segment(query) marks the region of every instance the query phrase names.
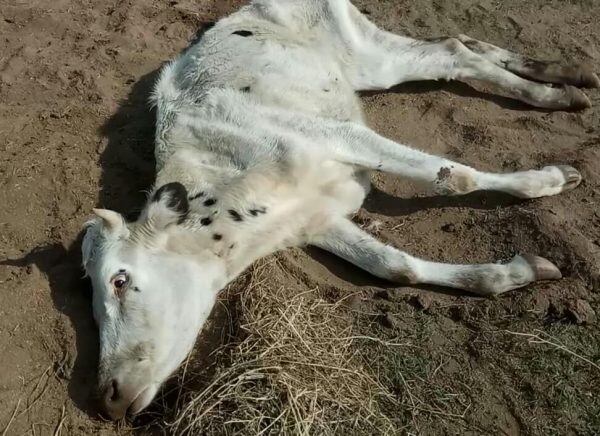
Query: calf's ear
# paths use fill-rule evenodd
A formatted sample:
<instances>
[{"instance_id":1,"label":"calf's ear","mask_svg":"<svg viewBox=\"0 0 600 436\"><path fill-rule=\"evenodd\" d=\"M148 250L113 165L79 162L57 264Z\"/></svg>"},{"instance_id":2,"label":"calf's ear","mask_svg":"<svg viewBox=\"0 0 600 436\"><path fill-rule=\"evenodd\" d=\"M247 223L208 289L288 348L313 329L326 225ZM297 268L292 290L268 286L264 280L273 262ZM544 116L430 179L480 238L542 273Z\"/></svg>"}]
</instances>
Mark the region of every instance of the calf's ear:
<instances>
[{"instance_id":1,"label":"calf's ear","mask_svg":"<svg viewBox=\"0 0 600 436\"><path fill-rule=\"evenodd\" d=\"M124 239L129 236L129 230L122 215L117 212L110 210L97 208L92 210L96 218L85 223L84 227L85 233L82 242L82 257L83 265L87 275L89 272L88 266L93 259L98 248L98 238L102 235L106 240Z\"/></svg>"},{"instance_id":2,"label":"calf's ear","mask_svg":"<svg viewBox=\"0 0 600 436\"><path fill-rule=\"evenodd\" d=\"M142 213L140 216L140 221L147 221L151 223L153 227L160 229L170 225L181 224L185 219L189 212L188 194L186 189L181 183L174 182L163 185L154 192Z\"/></svg>"},{"instance_id":3,"label":"calf's ear","mask_svg":"<svg viewBox=\"0 0 600 436\"><path fill-rule=\"evenodd\" d=\"M111 210L105 209L93 209L94 214L101 219L102 224L105 231L110 235L119 237L124 236L128 233L125 221L122 215L117 212Z\"/></svg>"}]
</instances>

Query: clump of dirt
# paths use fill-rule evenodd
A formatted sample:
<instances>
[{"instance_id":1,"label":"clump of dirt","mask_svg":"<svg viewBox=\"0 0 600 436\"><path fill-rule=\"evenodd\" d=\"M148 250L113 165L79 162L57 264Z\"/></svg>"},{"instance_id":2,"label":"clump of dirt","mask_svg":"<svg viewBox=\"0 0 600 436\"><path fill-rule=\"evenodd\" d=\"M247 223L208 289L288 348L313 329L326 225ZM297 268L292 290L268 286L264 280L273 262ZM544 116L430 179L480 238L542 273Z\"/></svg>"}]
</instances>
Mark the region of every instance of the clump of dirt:
<instances>
[{"instance_id":1,"label":"clump of dirt","mask_svg":"<svg viewBox=\"0 0 600 436\"><path fill-rule=\"evenodd\" d=\"M499 434L597 434L600 427L600 327L597 317L600 305L600 92L588 92L594 108L576 113L539 111L503 97L493 96L486 87L449 82L404 84L389 92L363 95L369 125L387 137L486 170L511 171L554 163L571 164L580 170L585 180L577 190L555 197L523 202L500 194L478 193L462 197L432 197L396 177L378 174L374 190L355 220L380 238L412 254L440 261L475 262L510 259L515 253L541 254L556 263L564 274L562 281L537 284L496 299L484 299L435 288L394 287L316 249L289 250L264 263L271 287L249 289L253 270L227 293L189 361L144 415L123 423L112 424L99 418L95 401L97 334L91 315L90 284L80 277L80 228L96 205L135 215L154 176L153 147L154 116L146 103L158 70L204 28L241 5L242 1L156 1L33 1L0 3L0 231L0 430L8 434L125 434L192 429L209 432L295 431L352 428L367 434L384 429L400 432ZM575 60L597 65L600 59L600 3L590 0L574 2L433 0L381 2L361 0L354 3L376 23L391 31L417 37L464 34L538 58ZM280 329L286 347L309 347L318 356L291 354L299 365L288 364L268 346L283 344L258 327L285 320L273 316L279 308L288 319L291 300L305 311ZM345 416L354 410L360 418L355 423L331 421L331 410ZM261 297L269 304L264 313L254 311ZM277 368L248 374L266 363ZM265 360L247 363L261 349ZM298 339L290 326L302 330Z\"/></svg>"}]
</instances>

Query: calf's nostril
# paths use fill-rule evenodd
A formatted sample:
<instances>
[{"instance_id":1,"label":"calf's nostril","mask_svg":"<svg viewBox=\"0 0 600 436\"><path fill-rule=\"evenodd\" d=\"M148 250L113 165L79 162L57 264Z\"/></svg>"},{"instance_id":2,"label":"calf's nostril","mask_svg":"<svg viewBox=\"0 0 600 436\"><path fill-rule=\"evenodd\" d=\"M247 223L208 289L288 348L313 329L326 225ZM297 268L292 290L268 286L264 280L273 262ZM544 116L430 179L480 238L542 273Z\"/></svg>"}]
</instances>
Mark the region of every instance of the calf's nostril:
<instances>
[{"instance_id":1,"label":"calf's nostril","mask_svg":"<svg viewBox=\"0 0 600 436\"><path fill-rule=\"evenodd\" d=\"M120 394L118 384L116 380L112 380L110 384L107 387L104 393L104 401L107 402L114 402L119 400L120 398Z\"/></svg>"},{"instance_id":2,"label":"calf's nostril","mask_svg":"<svg viewBox=\"0 0 600 436\"><path fill-rule=\"evenodd\" d=\"M135 398L133 394L137 392L135 386L131 386L124 382L120 382L116 379L112 379L103 386L105 386L103 392L100 406L104 414L108 415L113 420L119 420L125 417L128 409Z\"/></svg>"},{"instance_id":3,"label":"calf's nostril","mask_svg":"<svg viewBox=\"0 0 600 436\"><path fill-rule=\"evenodd\" d=\"M112 383L112 394L110 398L111 401L118 401L120 398L120 394L118 389L118 385L116 380L113 380Z\"/></svg>"}]
</instances>

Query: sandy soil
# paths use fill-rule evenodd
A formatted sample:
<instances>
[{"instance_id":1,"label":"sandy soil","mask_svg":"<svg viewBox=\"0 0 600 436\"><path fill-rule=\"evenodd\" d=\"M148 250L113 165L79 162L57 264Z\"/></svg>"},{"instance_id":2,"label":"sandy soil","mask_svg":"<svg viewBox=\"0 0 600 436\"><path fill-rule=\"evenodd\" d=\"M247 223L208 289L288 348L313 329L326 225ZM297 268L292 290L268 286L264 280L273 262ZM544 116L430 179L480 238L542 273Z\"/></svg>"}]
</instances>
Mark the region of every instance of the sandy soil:
<instances>
[{"instance_id":1,"label":"sandy soil","mask_svg":"<svg viewBox=\"0 0 600 436\"><path fill-rule=\"evenodd\" d=\"M582 171L584 182L576 191L557 197L524 202L498 195L480 194L460 198L412 197L415 189L393 177L377 176L376 189L357 219L379 236L415 254L443 261L475 262L509 258L516 252L540 253L557 263L566 277L562 281L535 285L497 300L484 300L433 289L392 288L317 250L293 250L280 256L296 286L320 286L333 299L347 291L361 294L356 325L379 336L399 337L416 330L424 332L420 359L432 363L441 349L453 350L456 368L447 377L466 372L471 387L481 394L464 418L450 421L442 415L426 433L542 433L546 432L590 434L600 430L599 371L584 361L546 345L528 344L525 338L504 334L498 349L488 327L509 331L543 331L561 339L576 353L599 362L600 331L592 313L600 308L600 91L588 92L595 108L579 113L538 111L503 97L492 96L484 88L455 83L419 83L400 86L390 93L364 95L367 117L373 128L390 138L488 170L515 170L556 162L572 164ZM96 204L126 213L136 210L153 178L152 148L153 115L145 102L160 65L181 50L200 28L234 9L240 1L78 0L4 0L0 5L0 340L0 432L8 425L7 434L91 434L112 434L133 431L129 424L114 425L98 418L93 399L97 353L97 334L91 316L89 283L82 279L79 251L80 229ZM419 37L464 34L540 58L581 60L597 66L600 59L600 3L594 0L573 1L465 0L381 1L366 0L356 2L376 23L392 31ZM378 314L384 323L368 322L367 312ZM506 353L512 360L500 360L499 353Z\"/></svg>"}]
</instances>

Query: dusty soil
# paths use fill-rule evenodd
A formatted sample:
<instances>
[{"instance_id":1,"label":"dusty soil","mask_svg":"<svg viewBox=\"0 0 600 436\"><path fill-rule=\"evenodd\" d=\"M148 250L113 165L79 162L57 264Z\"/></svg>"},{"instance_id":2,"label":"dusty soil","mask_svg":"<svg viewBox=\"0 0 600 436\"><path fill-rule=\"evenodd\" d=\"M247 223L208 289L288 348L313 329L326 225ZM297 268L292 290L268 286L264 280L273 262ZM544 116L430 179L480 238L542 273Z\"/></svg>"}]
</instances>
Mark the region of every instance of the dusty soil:
<instances>
[{"instance_id":1,"label":"dusty soil","mask_svg":"<svg viewBox=\"0 0 600 436\"><path fill-rule=\"evenodd\" d=\"M600 328L593 314L600 310L600 91L588 92L595 108L579 113L539 111L505 98L493 96L481 87L455 83L419 83L400 86L391 92L363 96L370 126L390 138L487 170L513 170L557 162L571 164L580 169L585 180L576 191L556 197L523 202L499 195L479 194L462 198L414 197L415 189L391 176L377 176L375 191L355 219L383 239L418 255L442 261L476 262L510 258L515 252L539 253L553 260L565 274L562 281L538 284L491 301L431 288L393 288L317 250L293 250L278 256L284 270L278 280L306 289L317 286L331 302L351 293L357 296L351 308L356 330L374 337L409 339L420 346L411 351L382 356L377 371L399 371L407 376L392 390L428 398L429 409L404 417L405 430L424 433L592 434L600 432L600 369ZM191 41L198 30L241 4L235 1L81 0L6 0L0 3L0 321L0 430L10 434L127 434L143 422L112 424L98 417L93 399L97 353L97 335L90 311L90 287L80 270L79 241L81 226L95 205L135 213L153 179L152 145L153 115L145 102L159 67ZM469 0L379 1L368 0L355 2L372 20L389 30L423 38L461 33L540 58L581 60L597 66L600 61L600 3L594 0L570 1ZM513 332L534 333L558 345L534 342Z\"/></svg>"}]
</instances>

